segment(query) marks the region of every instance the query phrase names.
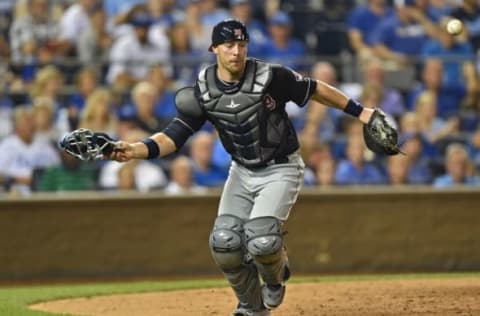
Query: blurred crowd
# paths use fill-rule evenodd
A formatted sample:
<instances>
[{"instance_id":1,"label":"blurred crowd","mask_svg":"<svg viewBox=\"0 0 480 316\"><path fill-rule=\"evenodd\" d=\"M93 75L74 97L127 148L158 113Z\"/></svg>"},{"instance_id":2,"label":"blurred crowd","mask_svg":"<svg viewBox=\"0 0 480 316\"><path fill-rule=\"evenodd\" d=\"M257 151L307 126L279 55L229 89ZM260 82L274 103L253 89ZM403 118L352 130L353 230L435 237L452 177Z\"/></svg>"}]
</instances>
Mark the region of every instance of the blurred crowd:
<instances>
[{"instance_id":1,"label":"blurred crowd","mask_svg":"<svg viewBox=\"0 0 480 316\"><path fill-rule=\"evenodd\" d=\"M297 129L307 170L305 177L305 186L409 184L443 187L458 185L480 185L480 1L474 0L273 0L259 1L237 0L1 0L0 8L0 191L23 194L35 191L102 190L162 190L168 194L203 193L208 189L222 186L228 174L230 159L222 147L212 126L207 124L176 154L162 160L136 161L121 164L109 161L86 163L76 160L58 150L56 141L66 132L82 127L104 132L117 139L138 141L162 129L175 114L174 96L177 89L194 83L198 71L216 60L208 50L212 27L224 18L234 17L245 22L250 33L249 56L273 62L278 62L301 73L334 85L365 106L381 108L399 131L401 146L406 155L379 157L366 149L362 137L362 124L337 110L311 102L305 109L287 103L287 111ZM453 17L464 21L464 31L456 37L446 33L445 23Z\"/></svg>"}]
</instances>

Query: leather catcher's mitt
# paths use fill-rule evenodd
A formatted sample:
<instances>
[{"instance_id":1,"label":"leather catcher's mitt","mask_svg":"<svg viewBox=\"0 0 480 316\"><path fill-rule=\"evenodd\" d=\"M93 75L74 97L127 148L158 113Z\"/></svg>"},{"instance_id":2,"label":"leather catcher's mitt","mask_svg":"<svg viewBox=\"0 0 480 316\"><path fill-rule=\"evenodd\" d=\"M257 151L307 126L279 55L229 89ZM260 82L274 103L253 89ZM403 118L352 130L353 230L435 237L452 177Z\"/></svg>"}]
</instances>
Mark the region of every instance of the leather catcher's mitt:
<instances>
[{"instance_id":1,"label":"leather catcher's mitt","mask_svg":"<svg viewBox=\"0 0 480 316\"><path fill-rule=\"evenodd\" d=\"M81 128L68 133L63 136L59 142L59 147L69 154L81 160L89 161L94 160L98 160L110 155L115 148L115 142L108 134L97 132L93 132L88 129Z\"/></svg>"},{"instance_id":2,"label":"leather catcher's mitt","mask_svg":"<svg viewBox=\"0 0 480 316\"><path fill-rule=\"evenodd\" d=\"M375 109L368 123L363 125L363 134L365 142L367 146L372 152L380 154L395 155L400 153L404 154L400 149L398 145L398 135L396 130L389 124L383 111L379 109Z\"/></svg>"}]
</instances>

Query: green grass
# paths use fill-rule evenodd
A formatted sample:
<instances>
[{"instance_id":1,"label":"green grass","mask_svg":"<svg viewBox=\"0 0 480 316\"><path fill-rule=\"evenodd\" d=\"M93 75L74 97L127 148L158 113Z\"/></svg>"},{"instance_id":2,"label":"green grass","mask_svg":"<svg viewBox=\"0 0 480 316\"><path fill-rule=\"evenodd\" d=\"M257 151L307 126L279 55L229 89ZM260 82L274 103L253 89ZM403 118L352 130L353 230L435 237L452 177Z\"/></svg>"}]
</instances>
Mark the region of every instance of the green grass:
<instances>
[{"instance_id":1,"label":"green grass","mask_svg":"<svg viewBox=\"0 0 480 316\"><path fill-rule=\"evenodd\" d=\"M28 305L38 302L58 299L124 293L133 293L201 288L222 287L227 286L224 280L191 280L187 281L160 281L117 283L96 283L88 284L23 286L9 287L0 287L0 316L50 316L55 314L29 310ZM318 282L353 281L392 280L407 279L430 278L446 278L479 277L480 273L442 273L438 274L402 274L380 275L333 276L321 276L299 277L292 279L291 283Z\"/></svg>"}]
</instances>

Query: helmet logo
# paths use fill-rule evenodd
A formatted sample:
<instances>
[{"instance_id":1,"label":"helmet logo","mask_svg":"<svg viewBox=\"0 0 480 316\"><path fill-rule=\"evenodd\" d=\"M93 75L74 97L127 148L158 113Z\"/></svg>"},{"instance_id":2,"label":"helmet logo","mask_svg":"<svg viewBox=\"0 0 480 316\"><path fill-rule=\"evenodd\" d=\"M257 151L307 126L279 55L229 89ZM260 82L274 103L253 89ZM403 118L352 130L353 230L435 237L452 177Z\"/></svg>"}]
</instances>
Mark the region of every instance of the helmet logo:
<instances>
[{"instance_id":1,"label":"helmet logo","mask_svg":"<svg viewBox=\"0 0 480 316\"><path fill-rule=\"evenodd\" d=\"M238 39L243 40L244 38L242 30L239 27L238 29L234 29L234 37Z\"/></svg>"}]
</instances>

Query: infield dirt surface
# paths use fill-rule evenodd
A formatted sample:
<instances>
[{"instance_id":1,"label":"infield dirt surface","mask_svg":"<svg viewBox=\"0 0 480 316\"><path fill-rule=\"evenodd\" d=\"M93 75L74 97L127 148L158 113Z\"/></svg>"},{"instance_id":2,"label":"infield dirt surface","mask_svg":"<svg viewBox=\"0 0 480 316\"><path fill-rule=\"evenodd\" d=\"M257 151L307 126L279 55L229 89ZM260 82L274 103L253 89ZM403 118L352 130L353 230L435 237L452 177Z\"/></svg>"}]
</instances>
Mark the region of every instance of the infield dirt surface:
<instances>
[{"instance_id":1,"label":"infield dirt surface","mask_svg":"<svg viewBox=\"0 0 480 316\"><path fill-rule=\"evenodd\" d=\"M272 313L272 316L331 316L430 315L449 316L480 315L480 278L476 277L456 278L365 281L350 281L288 284L287 294L284 304ZM236 302L232 290L227 288L210 289L102 296L54 301L31 305L32 309L77 315L108 316L229 316Z\"/></svg>"}]
</instances>

